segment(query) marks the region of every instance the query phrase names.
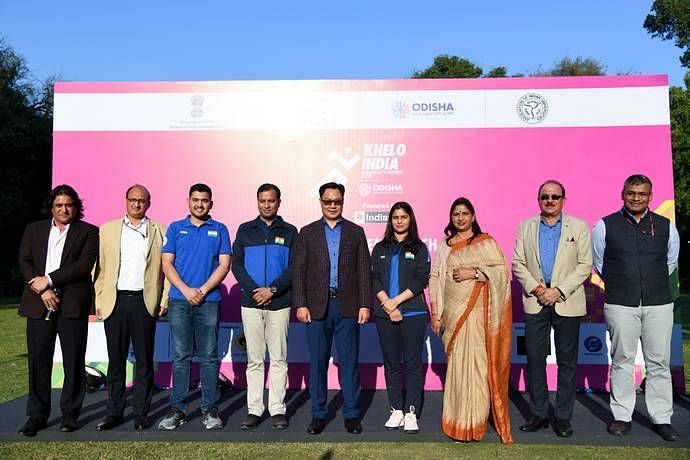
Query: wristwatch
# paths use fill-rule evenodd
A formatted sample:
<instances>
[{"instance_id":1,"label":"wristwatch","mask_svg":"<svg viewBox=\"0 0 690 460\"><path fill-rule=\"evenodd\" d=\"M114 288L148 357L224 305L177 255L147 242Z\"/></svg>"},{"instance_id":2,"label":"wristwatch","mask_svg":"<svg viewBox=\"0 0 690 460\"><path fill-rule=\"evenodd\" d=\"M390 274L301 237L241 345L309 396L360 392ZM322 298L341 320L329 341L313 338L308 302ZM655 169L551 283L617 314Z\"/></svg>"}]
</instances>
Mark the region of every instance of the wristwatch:
<instances>
[{"instance_id":1,"label":"wristwatch","mask_svg":"<svg viewBox=\"0 0 690 460\"><path fill-rule=\"evenodd\" d=\"M277 292L277 287L273 286L270 286L270 290L273 295L275 295Z\"/></svg>"}]
</instances>

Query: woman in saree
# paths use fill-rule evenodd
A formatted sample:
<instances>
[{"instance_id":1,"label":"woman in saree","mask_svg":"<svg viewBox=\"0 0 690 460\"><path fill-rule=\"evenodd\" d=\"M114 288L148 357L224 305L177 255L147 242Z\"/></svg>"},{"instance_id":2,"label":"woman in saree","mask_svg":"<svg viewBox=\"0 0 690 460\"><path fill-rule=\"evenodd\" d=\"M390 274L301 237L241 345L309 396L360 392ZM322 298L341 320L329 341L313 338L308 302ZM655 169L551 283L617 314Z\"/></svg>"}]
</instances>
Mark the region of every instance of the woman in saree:
<instances>
[{"instance_id":1,"label":"woman in saree","mask_svg":"<svg viewBox=\"0 0 690 460\"><path fill-rule=\"evenodd\" d=\"M445 230L446 239L438 247L430 277L431 327L434 333L441 336L447 360L447 372L444 387L442 418L442 430L447 436L460 441L480 441L485 435L490 409L496 430L502 443L513 443L510 427L508 392L512 327L512 310L509 274L503 254L498 244L490 235L481 232L472 203L467 198L457 198L450 207L450 220Z\"/></svg>"}]
</instances>

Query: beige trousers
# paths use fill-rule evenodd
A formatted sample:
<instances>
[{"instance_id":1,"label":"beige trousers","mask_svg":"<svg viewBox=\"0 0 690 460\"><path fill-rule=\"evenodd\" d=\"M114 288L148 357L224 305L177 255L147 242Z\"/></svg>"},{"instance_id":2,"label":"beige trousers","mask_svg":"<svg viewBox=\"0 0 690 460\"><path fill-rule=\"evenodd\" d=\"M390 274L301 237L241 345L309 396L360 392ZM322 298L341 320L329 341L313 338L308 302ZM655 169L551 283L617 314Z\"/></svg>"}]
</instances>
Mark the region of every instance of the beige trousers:
<instances>
[{"instance_id":1,"label":"beige trousers","mask_svg":"<svg viewBox=\"0 0 690 460\"><path fill-rule=\"evenodd\" d=\"M264 387L264 363L267 350L270 361L268 409L271 416L278 414L285 414L286 408L284 401L286 391L287 375L287 342L290 308L285 308L277 311L263 310L258 308L242 307L241 313L247 349L247 368L246 372L247 386L247 399L248 413L261 417L265 408L263 399Z\"/></svg>"}]
</instances>

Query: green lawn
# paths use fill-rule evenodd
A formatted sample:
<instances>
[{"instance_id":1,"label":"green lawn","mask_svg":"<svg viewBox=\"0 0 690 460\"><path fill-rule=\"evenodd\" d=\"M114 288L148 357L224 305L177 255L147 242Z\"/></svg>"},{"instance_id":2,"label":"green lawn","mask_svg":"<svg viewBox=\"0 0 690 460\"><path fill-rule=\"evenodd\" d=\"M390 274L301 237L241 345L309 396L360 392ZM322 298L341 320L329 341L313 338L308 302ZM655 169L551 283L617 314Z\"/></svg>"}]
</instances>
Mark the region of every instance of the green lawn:
<instances>
[{"instance_id":1,"label":"green lawn","mask_svg":"<svg viewBox=\"0 0 690 460\"><path fill-rule=\"evenodd\" d=\"M186 459L191 458L213 459L217 458L258 459L268 458L285 459L398 459L446 459L463 458L528 459L532 460L557 458L561 460L572 459L577 460L598 458L631 460L668 459L688 458L688 449L635 448L617 447L571 446L536 446L518 445L506 446L484 443L331 443L200 443L134 442L25 442L0 445L0 458L15 459L38 458L46 459L103 458L133 459L144 458Z\"/></svg>"},{"instance_id":2,"label":"green lawn","mask_svg":"<svg viewBox=\"0 0 690 460\"><path fill-rule=\"evenodd\" d=\"M9 303L0 308L0 344L0 402L8 401L27 394L28 376L26 353L25 319L17 316L16 305Z\"/></svg>"},{"instance_id":3,"label":"green lawn","mask_svg":"<svg viewBox=\"0 0 690 460\"><path fill-rule=\"evenodd\" d=\"M582 446L522 445L507 446L485 443L333 443L180 443L158 442L18 442L14 443L0 443L0 458L14 459L37 458L47 459L102 458L218 458L247 458L328 459L332 458L373 459L383 458L430 459L465 458L548 459L552 458L567 459L605 458L610 459L659 459L690 458L690 449L634 448ZM19 397L27 393L27 380L25 334L25 323L10 304L0 308L0 374L0 403ZM686 363L690 362L690 295L683 295L679 307L683 309L684 355ZM686 388L690 388L690 366L685 366Z\"/></svg>"}]
</instances>

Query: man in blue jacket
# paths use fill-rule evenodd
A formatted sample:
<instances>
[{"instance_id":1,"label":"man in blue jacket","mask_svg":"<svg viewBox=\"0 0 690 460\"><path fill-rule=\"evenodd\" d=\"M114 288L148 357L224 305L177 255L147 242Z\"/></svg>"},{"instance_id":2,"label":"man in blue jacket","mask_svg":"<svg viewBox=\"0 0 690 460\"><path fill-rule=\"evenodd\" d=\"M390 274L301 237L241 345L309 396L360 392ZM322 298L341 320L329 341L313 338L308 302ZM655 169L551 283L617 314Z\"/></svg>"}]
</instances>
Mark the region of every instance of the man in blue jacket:
<instances>
[{"instance_id":1,"label":"man in blue jacket","mask_svg":"<svg viewBox=\"0 0 690 460\"><path fill-rule=\"evenodd\" d=\"M284 401L287 377L287 344L292 280L291 249L297 235L297 229L277 215L281 200L281 192L276 185L265 183L258 188L257 195L259 215L256 219L244 223L239 227L233 249L234 256L232 271L241 288L241 312L247 349L247 397L248 415L241 425L242 430L252 429L259 424L265 408L263 400L264 382L264 359L267 348L270 360L270 381L268 406L273 428L280 430L287 428L286 407Z\"/></svg>"}]
</instances>

